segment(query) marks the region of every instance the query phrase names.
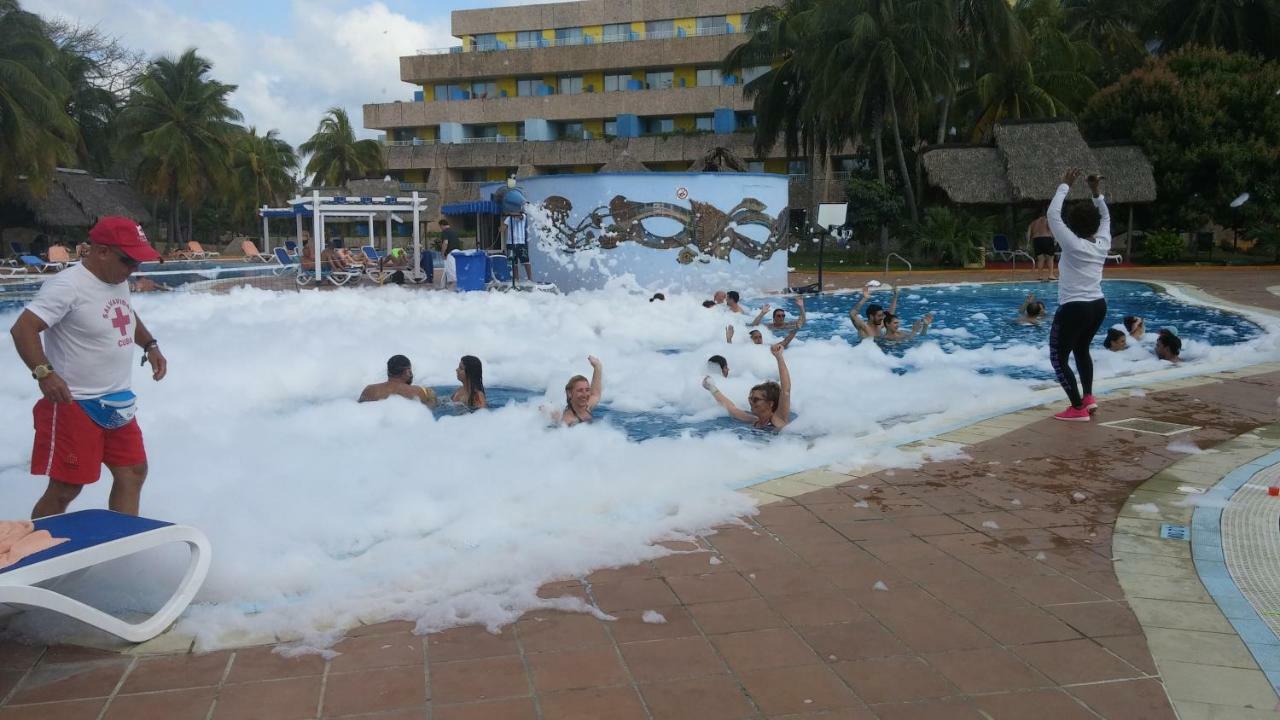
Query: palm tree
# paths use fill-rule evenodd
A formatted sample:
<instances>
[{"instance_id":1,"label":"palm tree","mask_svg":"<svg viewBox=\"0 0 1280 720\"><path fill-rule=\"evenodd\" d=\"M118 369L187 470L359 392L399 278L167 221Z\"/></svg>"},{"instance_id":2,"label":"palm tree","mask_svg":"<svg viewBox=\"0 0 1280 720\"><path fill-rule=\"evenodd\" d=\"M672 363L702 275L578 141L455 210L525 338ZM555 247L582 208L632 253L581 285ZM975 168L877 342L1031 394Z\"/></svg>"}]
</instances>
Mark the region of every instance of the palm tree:
<instances>
[{"instance_id":1,"label":"palm tree","mask_svg":"<svg viewBox=\"0 0 1280 720\"><path fill-rule=\"evenodd\" d=\"M1153 18L1153 32L1161 40L1161 52L1174 50L1188 45L1200 45L1220 48L1230 51L1260 54L1269 59L1280 58L1280 4L1273 0L1162 0Z\"/></svg>"},{"instance_id":2,"label":"palm tree","mask_svg":"<svg viewBox=\"0 0 1280 720\"><path fill-rule=\"evenodd\" d=\"M116 96L96 82L100 69L97 62L67 46L59 47L57 58L58 69L68 84L68 93L65 104L65 111L79 130L76 152L81 164L99 173L107 172L111 168L114 122L118 109Z\"/></svg>"},{"instance_id":3,"label":"palm tree","mask_svg":"<svg viewBox=\"0 0 1280 720\"><path fill-rule=\"evenodd\" d=\"M980 61L993 59L1004 63L1024 51L1027 41L1026 34L1007 0L954 0L951 16L954 24L945 37L951 40L950 49L954 56L948 66L953 74L945 78L945 92L938 113L936 140L939 144L945 141L951 108L961 87L970 87L976 79L975 71Z\"/></svg>"},{"instance_id":4,"label":"palm tree","mask_svg":"<svg viewBox=\"0 0 1280 720\"><path fill-rule=\"evenodd\" d=\"M250 219L263 204L276 206L284 203L297 189L293 174L298 169L299 161L292 147L280 137L276 129L269 130L265 135L258 135L256 128L250 127L245 131L237 133L234 143L233 175L235 189L235 214L242 220Z\"/></svg>"},{"instance_id":5,"label":"palm tree","mask_svg":"<svg viewBox=\"0 0 1280 720\"><path fill-rule=\"evenodd\" d=\"M177 58L163 57L153 61L135 83L126 105L119 117L121 147L129 153L136 164L135 176L143 190L168 201L170 242L177 242L181 203L187 203L189 232L191 209L209 192L226 186L231 158L231 136L242 115L228 104L227 97L236 87L207 77L212 68L210 62L189 49Z\"/></svg>"},{"instance_id":6,"label":"palm tree","mask_svg":"<svg viewBox=\"0 0 1280 720\"><path fill-rule=\"evenodd\" d=\"M342 186L352 179L379 173L383 167L382 147L374 140L357 140L353 127L345 110L339 107L331 107L320 122L316 133L298 148L300 153L311 155L304 171L309 175L313 175L316 183L334 186Z\"/></svg>"},{"instance_id":7,"label":"palm tree","mask_svg":"<svg viewBox=\"0 0 1280 720\"><path fill-rule=\"evenodd\" d=\"M1063 4L1066 11L1067 28L1073 38L1085 41L1104 57L1104 69L1098 85L1109 84L1123 74L1140 65L1147 54L1146 43L1142 34L1143 25L1149 23L1152 10L1150 0L1066 0Z\"/></svg>"},{"instance_id":8,"label":"palm tree","mask_svg":"<svg viewBox=\"0 0 1280 720\"><path fill-rule=\"evenodd\" d=\"M972 141L988 140L996 123L1006 119L1043 118L1057 117L1080 109L1097 88L1088 75L1100 62L1098 54L1085 40L1074 40L1065 33L1065 15L1056 0L1021 0L1016 7L1017 16L1028 32L1028 41L1014 57L1001 61L984 63L974 84L958 98L973 123Z\"/></svg>"},{"instance_id":9,"label":"palm tree","mask_svg":"<svg viewBox=\"0 0 1280 720\"><path fill-rule=\"evenodd\" d=\"M25 176L33 193L42 194L58 163L70 160L73 156L71 149L77 141L76 127L64 111L63 104L68 86L55 68L56 48L48 37L43 23L38 16L21 10L16 0L0 0L0 194L15 191L20 176Z\"/></svg>"}]
</instances>

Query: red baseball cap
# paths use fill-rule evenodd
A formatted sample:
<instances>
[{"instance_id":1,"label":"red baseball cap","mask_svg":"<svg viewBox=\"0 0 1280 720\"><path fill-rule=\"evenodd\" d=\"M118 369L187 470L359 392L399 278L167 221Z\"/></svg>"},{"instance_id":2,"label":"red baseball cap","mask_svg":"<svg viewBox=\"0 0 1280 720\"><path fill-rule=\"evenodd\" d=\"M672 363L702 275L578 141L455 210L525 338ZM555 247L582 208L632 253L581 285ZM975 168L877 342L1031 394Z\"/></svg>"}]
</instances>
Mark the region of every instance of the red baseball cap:
<instances>
[{"instance_id":1,"label":"red baseball cap","mask_svg":"<svg viewBox=\"0 0 1280 720\"><path fill-rule=\"evenodd\" d=\"M100 219L89 232L88 237L92 243L120 248L129 257L139 262L154 261L160 259L160 255L150 244L141 226L132 219L119 216L108 216Z\"/></svg>"}]
</instances>

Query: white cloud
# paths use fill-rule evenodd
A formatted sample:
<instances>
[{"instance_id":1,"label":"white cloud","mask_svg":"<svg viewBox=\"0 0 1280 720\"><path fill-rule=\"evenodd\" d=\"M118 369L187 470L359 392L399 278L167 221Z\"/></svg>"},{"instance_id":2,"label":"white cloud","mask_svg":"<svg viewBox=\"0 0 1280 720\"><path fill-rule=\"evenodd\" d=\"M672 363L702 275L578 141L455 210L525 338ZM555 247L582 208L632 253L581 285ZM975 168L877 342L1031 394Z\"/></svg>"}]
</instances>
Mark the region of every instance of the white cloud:
<instances>
[{"instance_id":1,"label":"white cloud","mask_svg":"<svg viewBox=\"0 0 1280 720\"><path fill-rule=\"evenodd\" d=\"M57 15L88 25L94 25L151 55L177 54L192 46L213 63L213 77L239 87L230 100L245 115L245 123L263 130L275 128L295 147L310 136L327 107L344 106L357 127L362 126L362 103L412 99L413 87L399 80L399 56L414 54L418 49L453 45L447 14L439 13L418 21L392 11L382 2L347 3L322 0L292 0L287 22L259 30L250 17L242 26L197 18L178 11L160 0L138 0L129 4L105 0L25 0L25 8L46 16ZM372 131L360 131L363 136L374 136Z\"/></svg>"}]
</instances>

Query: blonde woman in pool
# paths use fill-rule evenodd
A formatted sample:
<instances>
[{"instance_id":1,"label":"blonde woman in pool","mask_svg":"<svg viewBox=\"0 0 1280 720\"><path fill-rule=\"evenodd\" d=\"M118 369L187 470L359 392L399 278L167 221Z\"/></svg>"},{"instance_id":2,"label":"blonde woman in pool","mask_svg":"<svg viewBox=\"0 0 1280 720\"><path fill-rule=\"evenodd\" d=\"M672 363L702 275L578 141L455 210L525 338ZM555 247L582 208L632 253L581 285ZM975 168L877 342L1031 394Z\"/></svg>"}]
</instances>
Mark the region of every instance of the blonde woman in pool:
<instances>
[{"instance_id":1,"label":"blonde woman in pool","mask_svg":"<svg viewBox=\"0 0 1280 720\"><path fill-rule=\"evenodd\" d=\"M603 373L601 360L593 356L588 356L588 360L594 370L590 382L584 376L576 375L565 385L566 403L565 408L560 414L560 422L567 426L593 421L592 411L601 400L603 387Z\"/></svg>"},{"instance_id":2,"label":"blonde woman in pool","mask_svg":"<svg viewBox=\"0 0 1280 720\"><path fill-rule=\"evenodd\" d=\"M731 417L738 421L751 423L757 429L778 431L789 423L791 381L788 369L784 359L782 343L777 343L770 348L777 361L780 382L767 381L753 387L748 394L749 411L742 410L720 392L709 376L703 378L703 387L709 391L717 402L728 411Z\"/></svg>"}]
</instances>

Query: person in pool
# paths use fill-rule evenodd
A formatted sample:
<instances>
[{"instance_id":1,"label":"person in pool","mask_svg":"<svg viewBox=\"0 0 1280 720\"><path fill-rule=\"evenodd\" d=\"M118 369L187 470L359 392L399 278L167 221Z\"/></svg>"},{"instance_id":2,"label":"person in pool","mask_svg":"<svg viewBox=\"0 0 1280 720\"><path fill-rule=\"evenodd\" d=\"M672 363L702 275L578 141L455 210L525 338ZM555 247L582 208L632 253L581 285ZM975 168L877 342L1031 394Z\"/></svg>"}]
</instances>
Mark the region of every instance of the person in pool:
<instances>
[{"instance_id":1,"label":"person in pool","mask_svg":"<svg viewBox=\"0 0 1280 720\"><path fill-rule=\"evenodd\" d=\"M736 291L727 291L725 303L729 311L733 313L743 314L747 314L748 310L740 304L740 294Z\"/></svg>"},{"instance_id":2,"label":"person in pool","mask_svg":"<svg viewBox=\"0 0 1280 720\"><path fill-rule=\"evenodd\" d=\"M704 377L702 384L719 404L726 409L733 419L751 423L755 428L775 431L780 430L788 424L791 382L788 369L784 359L782 343L771 346L771 351L777 360L779 375L779 382L767 381L753 387L748 394L749 411L742 410L720 392L709 376Z\"/></svg>"},{"instance_id":3,"label":"person in pool","mask_svg":"<svg viewBox=\"0 0 1280 720\"><path fill-rule=\"evenodd\" d=\"M1182 341L1172 330L1166 329L1161 329L1155 343L1155 354L1158 359L1176 364L1182 362L1180 355L1182 345Z\"/></svg>"},{"instance_id":4,"label":"person in pool","mask_svg":"<svg viewBox=\"0 0 1280 720\"><path fill-rule=\"evenodd\" d=\"M1044 302L1038 299L1033 292L1029 292L1019 310L1018 317L1016 321L1021 324L1038 324L1045 315L1046 310Z\"/></svg>"},{"instance_id":5,"label":"person in pool","mask_svg":"<svg viewBox=\"0 0 1280 720\"><path fill-rule=\"evenodd\" d=\"M766 325L773 331L792 330L797 330L804 326L806 319L805 305L803 296L797 296L796 300L799 310L798 320L788 321L786 317L786 312L781 308L773 309L771 322ZM765 304L749 326L758 326L770 309L770 304Z\"/></svg>"},{"instance_id":6,"label":"person in pool","mask_svg":"<svg viewBox=\"0 0 1280 720\"><path fill-rule=\"evenodd\" d=\"M707 300L702 303L702 307L710 309L714 308L718 305L712 300Z\"/></svg>"},{"instance_id":7,"label":"person in pool","mask_svg":"<svg viewBox=\"0 0 1280 720\"><path fill-rule=\"evenodd\" d=\"M764 345L764 340L762 332L757 328L752 328L749 332L749 337L752 344L759 345ZM784 349L787 348L796 336L798 331L793 328L784 338L781 343ZM731 343L734 335L734 327L731 325L726 327L726 342Z\"/></svg>"},{"instance_id":8,"label":"person in pool","mask_svg":"<svg viewBox=\"0 0 1280 720\"><path fill-rule=\"evenodd\" d=\"M725 304L727 297L727 293L723 290L718 290L713 293L712 304L716 305Z\"/></svg>"},{"instance_id":9,"label":"person in pool","mask_svg":"<svg viewBox=\"0 0 1280 720\"><path fill-rule=\"evenodd\" d=\"M885 313L884 320L884 333L880 339L887 341L900 341L909 340L927 333L933 319L932 313L927 314L922 318L916 321L913 325L910 333L902 332L900 328L900 316L890 313Z\"/></svg>"},{"instance_id":10,"label":"person in pool","mask_svg":"<svg viewBox=\"0 0 1280 720\"><path fill-rule=\"evenodd\" d=\"M726 358L719 354L711 356L708 360L708 368L715 366L724 378L729 376L729 366Z\"/></svg>"},{"instance_id":11,"label":"person in pool","mask_svg":"<svg viewBox=\"0 0 1280 720\"><path fill-rule=\"evenodd\" d=\"M384 400L394 395L417 400L430 407L434 408L437 404L437 399L432 389L413 385L413 372L409 359L403 355L395 355L387 360L387 381L365 386L357 402L372 402Z\"/></svg>"},{"instance_id":12,"label":"person in pool","mask_svg":"<svg viewBox=\"0 0 1280 720\"><path fill-rule=\"evenodd\" d=\"M649 302L660 301L665 301L665 294L658 292L653 295L649 300Z\"/></svg>"},{"instance_id":13,"label":"person in pool","mask_svg":"<svg viewBox=\"0 0 1280 720\"><path fill-rule=\"evenodd\" d=\"M1143 318L1131 315L1123 318L1123 324L1127 333L1135 340L1141 340L1145 333L1145 327Z\"/></svg>"},{"instance_id":14,"label":"person in pool","mask_svg":"<svg viewBox=\"0 0 1280 720\"><path fill-rule=\"evenodd\" d=\"M1126 333L1116 328L1110 328L1107 332L1106 338L1104 340L1104 348L1113 352L1121 352L1127 348L1127 337Z\"/></svg>"},{"instance_id":15,"label":"person in pool","mask_svg":"<svg viewBox=\"0 0 1280 720\"><path fill-rule=\"evenodd\" d=\"M571 378L565 387L566 405L559 419L566 427L593 420L592 411L601 400L603 385L603 374L601 361L593 356L588 356L588 360L594 370L590 382L583 375L577 375Z\"/></svg>"},{"instance_id":16,"label":"person in pool","mask_svg":"<svg viewBox=\"0 0 1280 720\"><path fill-rule=\"evenodd\" d=\"M467 355L462 357L456 371L457 378L463 385L453 393L451 400L455 403L464 405L471 410L487 408L487 403L483 379L482 364L478 357Z\"/></svg>"},{"instance_id":17,"label":"person in pool","mask_svg":"<svg viewBox=\"0 0 1280 720\"><path fill-rule=\"evenodd\" d=\"M863 288L862 298L850 311L850 318L859 332L860 338L871 338L880 337L884 332L884 319L886 311L878 304L872 303L866 307L866 320L864 321L860 315L863 307L869 299L875 286L869 284ZM898 289L894 285L888 313L896 314L898 298Z\"/></svg>"}]
</instances>

